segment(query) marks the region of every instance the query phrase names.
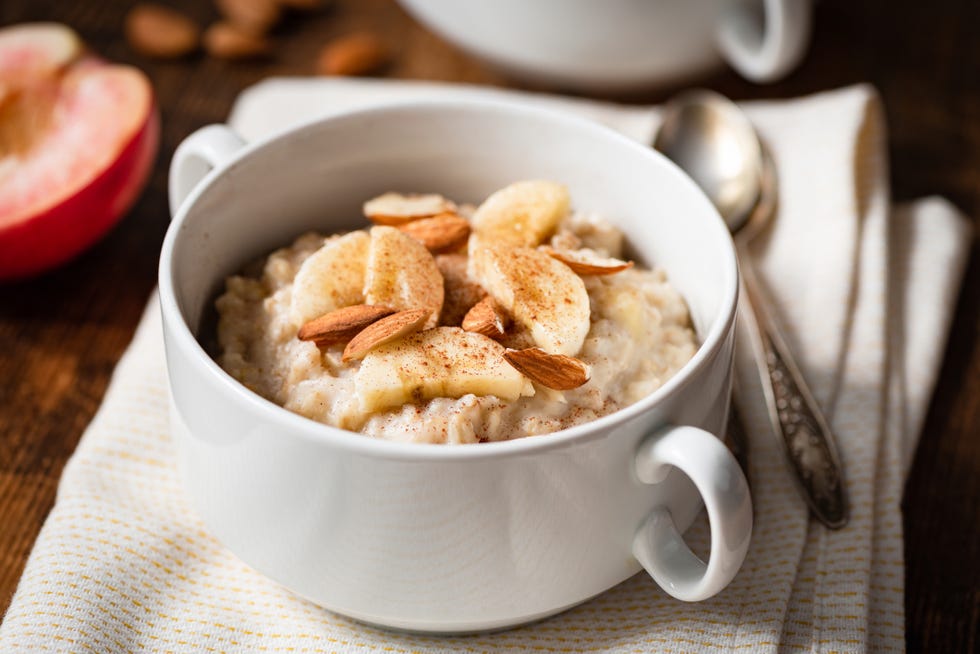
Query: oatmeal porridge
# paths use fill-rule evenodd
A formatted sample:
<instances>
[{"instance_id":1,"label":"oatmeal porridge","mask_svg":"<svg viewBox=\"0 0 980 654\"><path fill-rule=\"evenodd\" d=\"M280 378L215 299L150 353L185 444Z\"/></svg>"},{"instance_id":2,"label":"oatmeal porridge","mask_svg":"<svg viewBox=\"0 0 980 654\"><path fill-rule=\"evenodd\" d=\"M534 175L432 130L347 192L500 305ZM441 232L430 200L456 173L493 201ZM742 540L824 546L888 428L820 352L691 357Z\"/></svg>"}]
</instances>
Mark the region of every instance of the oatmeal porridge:
<instances>
[{"instance_id":1,"label":"oatmeal porridge","mask_svg":"<svg viewBox=\"0 0 980 654\"><path fill-rule=\"evenodd\" d=\"M217 301L219 364L251 390L291 411L323 423L382 439L414 442L469 443L504 440L549 433L592 420L629 405L656 390L691 358L698 347L685 303L659 267L648 270L623 260L623 234L599 216L570 210L567 189L552 181L525 181L498 190L477 207L459 206L441 196L385 194L366 203L364 210L373 227L338 235L307 234L265 258L257 274L231 276Z\"/></svg>"}]
</instances>

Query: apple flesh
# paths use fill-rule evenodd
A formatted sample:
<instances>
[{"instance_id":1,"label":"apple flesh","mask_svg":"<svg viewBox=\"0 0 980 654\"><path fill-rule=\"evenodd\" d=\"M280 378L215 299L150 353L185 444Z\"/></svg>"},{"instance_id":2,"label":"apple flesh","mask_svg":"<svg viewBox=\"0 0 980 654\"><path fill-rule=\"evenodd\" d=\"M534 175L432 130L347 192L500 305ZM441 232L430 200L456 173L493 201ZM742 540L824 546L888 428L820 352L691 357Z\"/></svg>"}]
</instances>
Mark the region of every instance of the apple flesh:
<instances>
[{"instance_id":1,"label":"apple flesh","mask_svg":"<svg viewBox=\"0 0 980 654\"><path fill-rule=\"evenodd\" d=\"M51 33L62 26L49 26L47 30L32 26L19 26L0 31L0 71L16 70L0 100L0 280L30 276L69 260L101 238L132 205L147 181L159 143L159 121L149 81L135 68L107 64L90 58L65 61L65 40ZM27 70L11 65L10 61L26 62ZM29 28L30 33L12 36L8 33ZM13 49L3 49L12 42L17 44L16 57ZM38 52L26 54L32 44Z\"/></svg>"},{"instance_id":2,"label":"apple flesh","mask_svg":"<svg viewBox=\"0 0 980 654\"><path fill-rule=\"evenodd\" d=\"M53 74L78 58L82 51L82 44L76 33L66 26L55 23L34 23L15 26L0 30L0 88L8 89L29 84L47 75Z\"/></svg>"}]
</instances>

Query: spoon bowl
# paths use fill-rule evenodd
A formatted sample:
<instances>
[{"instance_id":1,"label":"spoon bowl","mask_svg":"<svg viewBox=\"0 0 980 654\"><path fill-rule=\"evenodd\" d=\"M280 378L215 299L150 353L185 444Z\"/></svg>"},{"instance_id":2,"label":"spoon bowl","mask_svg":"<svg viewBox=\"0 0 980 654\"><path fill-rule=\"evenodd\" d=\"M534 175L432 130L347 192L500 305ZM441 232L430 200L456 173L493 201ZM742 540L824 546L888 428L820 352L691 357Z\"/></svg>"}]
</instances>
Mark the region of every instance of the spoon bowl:
<instances>
[{"instance_id":1,"label":"spoon bowl","mask_svg":"<svg viewBox=\"0 0 980 654\"><path fill-rule=\"evenodd\" d=\"M696 90L679 95L666 106L662 124L654 142L654 147L676 163L693 178L716 207L732 233L742 229L748 221L762 194L764 178L767 174L763 147L753 127L741 110L724 96L705 90Z\"/></svg>"}]
</instances>

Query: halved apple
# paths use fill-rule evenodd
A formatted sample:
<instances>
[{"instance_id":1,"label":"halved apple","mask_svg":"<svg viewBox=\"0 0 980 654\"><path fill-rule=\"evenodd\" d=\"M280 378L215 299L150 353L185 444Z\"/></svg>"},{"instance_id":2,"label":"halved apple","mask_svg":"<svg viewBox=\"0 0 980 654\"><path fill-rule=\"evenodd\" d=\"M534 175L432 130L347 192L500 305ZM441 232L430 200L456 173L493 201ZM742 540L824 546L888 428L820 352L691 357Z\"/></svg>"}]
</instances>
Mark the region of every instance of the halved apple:
<instances>
[{"instance_id":1,"label":"halved apple","mask_svg":"<svg viewBox=\"0 0 980 654\"><path fill-rule=\"evenodd\" d=\"M111 65L92 58L75 59L80 50L73 32L57 24L18 25L0 30L0 73L4 89L0 94L0 280L29 276L69 260L101 238L131 206L146 183L159 143L159 120L149 82L141 72L128 66Z\"/></svg>"}]
</instances>

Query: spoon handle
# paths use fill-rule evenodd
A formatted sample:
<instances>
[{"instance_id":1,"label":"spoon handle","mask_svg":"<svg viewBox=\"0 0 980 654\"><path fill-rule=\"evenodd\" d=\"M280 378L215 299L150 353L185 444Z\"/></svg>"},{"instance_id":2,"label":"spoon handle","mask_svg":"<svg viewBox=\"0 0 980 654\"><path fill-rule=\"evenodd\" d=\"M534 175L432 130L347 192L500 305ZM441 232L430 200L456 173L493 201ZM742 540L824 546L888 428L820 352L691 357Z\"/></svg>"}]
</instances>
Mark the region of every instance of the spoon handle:
<instances>
[{"instance_id":1,"label":"spoon handle","mask_svg":"<svg viewBox=\"0 0 980 654\"><path fill-rule=\"evenodd\" d=\"M838 455L834 436L767 310L767 303L748 257L743 250L740 254L741 271L747 297L758 328L758 342L760 355L756 357L771 423L775 432L782 440L785 452L794 471L802 495L817 518L829 528L838 529L847 524L848 509L841 463Z\"/></svg>"}]
</instances>

